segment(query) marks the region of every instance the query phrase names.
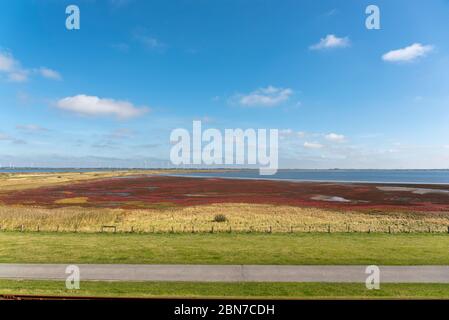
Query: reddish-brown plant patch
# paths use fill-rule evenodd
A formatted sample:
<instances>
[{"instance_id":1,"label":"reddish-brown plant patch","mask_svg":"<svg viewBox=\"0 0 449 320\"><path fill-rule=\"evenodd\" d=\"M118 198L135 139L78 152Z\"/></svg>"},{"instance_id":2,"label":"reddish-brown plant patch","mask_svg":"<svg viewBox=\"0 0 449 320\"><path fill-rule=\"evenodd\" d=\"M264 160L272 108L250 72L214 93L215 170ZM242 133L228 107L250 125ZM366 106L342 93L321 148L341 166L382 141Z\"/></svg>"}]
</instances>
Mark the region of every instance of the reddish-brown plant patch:
<instances>
[{"instance_id":1,"label":"reddish-brown plant patch","mask_svg":"<svg viewBox=\"0 0 449 320\"><path fill-rule=\"evenodd\" d=\"M449 186L425 185L396 185L308 182L289 182L283 181L177 177L169 176L138 176L122 178L112 178L66 185L8 192L0 195L0 201L6 204L21 204L51 207L72 206L122 208L165 208L176 205L187 206L216 203L246 203L321 207L319 208L356 209L402 210L425 211L449 211ZM85 197L87 201L74 201ZM70 198L76 199L70 202Z\"/></svg>"}]
</instances>

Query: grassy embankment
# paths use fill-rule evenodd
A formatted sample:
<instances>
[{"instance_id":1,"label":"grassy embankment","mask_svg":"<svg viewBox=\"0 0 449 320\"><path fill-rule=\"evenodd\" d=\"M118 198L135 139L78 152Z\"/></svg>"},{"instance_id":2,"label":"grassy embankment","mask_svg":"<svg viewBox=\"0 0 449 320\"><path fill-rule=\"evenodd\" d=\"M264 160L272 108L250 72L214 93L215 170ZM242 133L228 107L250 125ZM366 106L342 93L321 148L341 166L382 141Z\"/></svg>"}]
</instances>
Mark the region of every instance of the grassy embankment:
<instances>
[{"instance_id":1,"label":"grassy embankment","mask_svg":"<svg viewBox=\"0 0 449 320\"><path fill-rule=\"evenodd\" d=\"M216 283L166 282L109 282L87 281L81 282L79 290L66 290L64 281L0 280L0 295L38 295L61 296L91 296L114 297L176 297L203 298L207 297L246 298L310 299L329 298L370 299L389 298L416 299L449 298L449 284L382 284L380 290L367 290L363 284L343 283Z\"/></svg>"},{"instance_id":2,"label":"grassy embankment","mask_svg":"<svg viewBox=\"0 0 449 320\"><path fill-rule=\"evenodd\" d=\"M303 234L224 234L110 234L21 232L0 232L0 263L91 263L168 264L255 264L296 265L352 265L357 264L366 265L370 264L385 265L449 265L449 234L362 234L358 233L346 234L307 233Z\"/></svg>"}]
</instances>

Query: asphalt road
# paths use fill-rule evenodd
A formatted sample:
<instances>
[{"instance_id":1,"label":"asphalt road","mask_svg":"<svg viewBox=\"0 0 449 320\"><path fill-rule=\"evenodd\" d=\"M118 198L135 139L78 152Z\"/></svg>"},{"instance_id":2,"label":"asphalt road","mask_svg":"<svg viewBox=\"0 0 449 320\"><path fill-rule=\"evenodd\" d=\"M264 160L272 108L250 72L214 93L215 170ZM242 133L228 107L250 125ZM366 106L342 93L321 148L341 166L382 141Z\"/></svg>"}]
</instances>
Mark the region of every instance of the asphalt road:
<instances>
[{"instance_id":1,"label":"asphalt road","mask_svg":"<svg viewBox=\"0 0 449 320\"><path fill-rule=\"evenodd\" d=\"M282 266L266 265L262 266L248 265L131 265L109 264L79 264L80 280L138 281L182 281L205 282L360 282L364 283L368 275L365 271L367 266ZM449 266L380 266L380 282L385 283L449 283ZM6 279L65 280L68 275L65 271L68 265L62 264L0 264L0 278Z\"/></svg>"}]
</instances>

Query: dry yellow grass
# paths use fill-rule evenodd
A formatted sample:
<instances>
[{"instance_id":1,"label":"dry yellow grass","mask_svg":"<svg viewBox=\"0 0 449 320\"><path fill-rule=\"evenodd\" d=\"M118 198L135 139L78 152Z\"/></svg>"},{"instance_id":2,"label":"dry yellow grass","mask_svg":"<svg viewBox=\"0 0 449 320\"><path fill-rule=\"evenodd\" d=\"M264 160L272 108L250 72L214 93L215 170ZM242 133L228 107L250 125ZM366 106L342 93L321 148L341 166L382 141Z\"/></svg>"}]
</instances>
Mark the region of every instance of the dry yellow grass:
<instances>
[{"instance_id":1,"label":"dry yellow grass","mask_svg":"<svg viewBox=\"0 0 449 320\"><path fill-rule=\"evenodd\" d=\"M213 226L215 232L223 232L231 230L235 232L266 232L271 228L272 232L327 232L330 225L331 232L381 232L387 232L390 226L391 232L429 232L445 232L449 223L449 213L369 213L283 206L242 204L218 204L200 206L159 209L137 209L133 210L72 207L52 209L23 206L0 206L0 224L3 230L17 230L22 224L25 230L63 231L95 232L100 231L102 225L116 225L118 231L159 232L210 232ZM227 222L213 222L216 214L223 214L227 217Z\"/></svg>"},{"instance_id":2,"label":"dry yellow grass","mask_svg":"<svg viewBox=\"0 0 449 320\"><path fill-rule=\"evenodd\" d=\"M80 204L87 203L88 199L88 197L73 197L72 198L68 198L60 199L53 202L56 204Z\"/></svg>"},{"instance_id":3,"label":"dry yellow grass","mask_svg":"<svg viewBox=\"0 0 449 320\"><path fill-rule=\"evenodd\" d=\"M164 174L168 173L175 174L178 172L187 173L194 173L203 172L206 170L166 170L162 169L158 170L137 170L106 171L90 172L82 172L38 173L0 173L0 192L5 191L19 190L64 184L82 182L82 181L106 178L138 175L159 174ZM226 170L216 170L216 172L221 172Z\"/></svg>"},{"instance_id":4,"label":"dry yellow grass","mask_svg":"<svg viewBox=\"0 0 449 320\"><path fill-rule=\"evenodd\" d=\"M0 173L0 191L5 191L18 190L63 184L80 182L83 181L96 179L134 175L143 174L153 174L164 173L160 170L128 170L124 171L80 172L46 173Z\"/></svg>"}]
</instances>

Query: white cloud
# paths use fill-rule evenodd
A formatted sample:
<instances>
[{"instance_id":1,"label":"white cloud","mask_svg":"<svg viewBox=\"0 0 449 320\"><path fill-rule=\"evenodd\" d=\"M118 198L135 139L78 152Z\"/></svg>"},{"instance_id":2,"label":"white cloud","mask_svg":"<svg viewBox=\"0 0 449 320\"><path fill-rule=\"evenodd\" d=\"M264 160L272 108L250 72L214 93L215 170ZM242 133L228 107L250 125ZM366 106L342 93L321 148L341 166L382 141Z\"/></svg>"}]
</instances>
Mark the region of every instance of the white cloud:
<instances>
[{"instance_id":1,"label":"white cloud","mask_svg":"<svg viewBox=\"0 0 449 320\"><path fill-rule=\"evenodd\" d=\"M404 48L390 51L384 54L382 57L383 60L389 62L411 62L421 57L424 57L433 50L433 46L429 45L423 45L419 43L416 43Z\"/></svg>"},{"instance_id":2,"label":"white cloud","mask_svg":"<svg viewBox=\"0 0 449 320\"><path fill-rule=\"evenodd\" d=\"M9 73L7 77L9 82L26 82L28 79L28 75L29 73L25 70L20 70L13 72Z\"/></svg>"},{"instance_id":3,"label":"white cloud","mask_svg":"<svg viewBox=\"0 0 449 320\"><path fill-rule=\"evenodd\" d=\"M279 129L279 134L282 136L289 136L293 134L295 132L291 129L281 129L280 131Z\"/></svg>"},{"instance_id":4,"label":"white cloud","mask_svg":"<svg viewBox=\"0 0 449 320\"><path fill-rule=\"evenodd\" d=\"M338 9L334 8L335 9L332 9L324 13L324 16L328 17L336 15L339 12Z\"/></svg>"},{"instance_id":5,"label":"white cloud","mask_svg":"<svg viewBox=\"0 0 449 320\"><path fill-rule=\"evenodd\" d=\"M340 38L332 34L328 34L325 38L321 38L319 43L313 45L309 47L312 50L320 50L324 49L341 48L347 47L350 45L350 41L348 37L346 37Z\"/></svg>"},{"instance_id":6,"label":"white cloud","mask_svg":"<svg viewBox=\"0 0 449 320\"><path fill-rule=\"evenodd\" d=\"M38 125L32 124L28 124L26 125L18 125L17 124L16 129L24 132L32 133L48 131L49 130L45 128Z\"/></svg>"},{"instance_id":7,"label":"white cloud","mask_svg":"<svg viewBox=\"0 0 449 320\"><path fill-rule=\"evenodd\" d=\"M61 109L83 115L94 116L115 116L122 119L140 116L149 111L148 107L142 107L140 108L136 107L131 103L127 101L122 101L94 96L89 96L82 94L71 97L67 97L57 101L56 106Z\"/></svg>"},{"instance_id":8,"label":"white cloud","mask_svg":"<svg viewBox=\"0 0 449 320\"><path fill-rule=\"evenodd\" d=\"M329 141L334 142L340 143L345 141L345 136L340 134L332 133L328 133L330 134L325 135L325 139Z\"/></svg>"},{"instance_id":9,"label":"white cloud","mask_svg":"<svg viewBox=\"0 0 449 320\"><path fill-rule=\"evenodd\" d=\"M279 135L282 137L302 138L304 138L306 134L305 132L299 131L295 131L291 129L280 129L279 131Z\"/></svg>"},{"instance_id":10,"label":"white cloud","mask_svg":"<svg viewBox=\"0 0 449 320\"><path fill-rule=\"evenodd\" d=\"M207 116L204 116L198 119L204 123L211 123L215 122L215 119L211 117Z\"/></svg>"},{"instance_id":11,"label":"white cloud","mask_svg":"<svg viewBox=\"0 0 449 320\"><path fill-rule=\"evenodd\" d=\"M106 135L107 138L114 139L123 139L130 138L134 135L134 131L130 129L126 128L120 128L113 130L110 134Z\"/></svg>"},{"instance_id":12,"label":"white cloud","mask_svg":"<svg viewBox=\"0 0 449 320\"><path fill-rule=\"evenodd\" d=\"M157 48L162 46L164 45L160 43L159 40L153 37L145 36L139 36L138 38L146 47L151 48Z\"/></svg>"},{"instance_id":13,"label":"white cloud","mask_svg":"<svg viewBox=\"0 0 449 320\"><path fill-rule=\"evenodd\" d=\"M40 75L46 78L54 80L62 80L62 78L59 72L56 71L45 67L42 67L37 70Z\"/></svg>"},{"instance_id":14,"label":"white cloud","mask_svg":"<svg viewBox=\"0 0 449 320\"><path fill-rule=\"evenodd\" d=\"M160 41L160 40L153 36L149 35L146 29L144 28L138 28L138 29L134 31L134 36L133 34L134 40L135 40L148 49L157 51L162 52L166 49L166 44Z\"/></svg>"},{"instance_id":15,"label":"white cloud","mask_svg":"<svg viewBox=\"0 0 449 320\"><path fill-rule=\"evenodd\" d=\"M15 138L6 134L2 133L0 133L0 141L5 141L10 142L16 144L26 144L26 142L24 140L18 139Z\"/></svg>"},{"instance_id":16,"label":"white cloud","mask_svg":"<svg viewBox=\"0 0 449 320\"><path fill-rule=\"evenodd\" d=\"M305 148L312 149L319 149L323 148L323 145L319 143L313 142L305 142L304 145Z\"/></svg>"},{"instance_id":17,"label":"white cloud","mask_svg":"<svg viewBox=\"0 0 449 320\"><path fill-rule=\"evenodd\" d=\"M15 59L11 53L7 52L0 52L0 72L5 74L8 81L13 82L24 82L28 80L28 71L21 68L20 62Z\"/></svg>"},{"instance_id":18,"label":"white cloud","mask_svg":"<svg viewBox=\"0 0 449 320\"><path fill-rule=\"evenodd\" d=\"M17 62L10 53L4 52L0 52L0 72L11 72L16 68Z\"/></svg>"},{"instance_id":19,"label":"white cloud","mask_svg":"<svg viewBox=\"0 0 449 320\"><path fill-rule=\"evenodd\" d=\"M413 100L416 102L420 102L424 100L424 97L422 96L415 96Z\"/></svg>"},{"instance_id":20,"label":"white cloud","mask_svg":"<svg viewBox=\"0 0 449 320\"><path fill-rule=\"evenodd\" d=\"M239 105L247 107L273 107L279 105L288 100L293 93L293 90L288 88L278 88L273 86L269 86L265 88L260 88L248 94L234 96L234 100L236 100Z\"/></svg>"},{"instance_id":21,"label":"white cloud","mask_svg":"<svg viewBox=\"0 0 449 320\"><path fill-rule=\"evenodd\" d=\"M6 75L6 79L11 82L26 82L31 74L38 74L46 78L56 80L61 80L61 76L58 72L48 68L43 67L36 69L27 69L22 67L20 62L14 58L10 52L0 51L0 74L2 73Z\"/></svg>"}]
</instances>

